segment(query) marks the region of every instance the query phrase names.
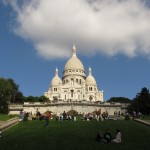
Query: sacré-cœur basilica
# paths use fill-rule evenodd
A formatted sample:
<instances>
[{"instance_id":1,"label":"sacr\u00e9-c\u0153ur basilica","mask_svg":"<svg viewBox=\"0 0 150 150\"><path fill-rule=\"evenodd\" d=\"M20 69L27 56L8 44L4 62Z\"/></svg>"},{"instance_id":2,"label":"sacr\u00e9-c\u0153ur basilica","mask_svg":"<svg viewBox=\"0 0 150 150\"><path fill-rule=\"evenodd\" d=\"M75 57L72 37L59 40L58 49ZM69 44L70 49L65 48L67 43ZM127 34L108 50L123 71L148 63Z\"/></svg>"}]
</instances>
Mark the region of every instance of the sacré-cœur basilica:
<instances>
[{"instance_id":1,"label":"sacr\u00e9-c\u0153ur basilica","mask_svg":"<svg viewBox=\"0 0 150 150\"><path fill-rule=\"evenodd\" d=\"M75 44L72 49L72 55L65 65L62 79L59 77L58 73L58 69L56 68L54 77L51 81L51 83L48 92L45 92L44 95L49 98L50 101L53 102L60 102L58 101L65 102L83 102L81 101L88 102L103 102L103 90L101 91L99 91L97 86L96 81L92 74L92 70L93 69L89 68L89 75L87 76L83 65L79 58L77 57L76 53L76 49Z\"/></svg>"},{"instance_id":2,"label":"sacr\u00e9-c\u0153ur basilica","mask_svg":"<svg viewBox=\"0 0 150 150\"><path fill-rule=\"evenodd\" d=\"M115 111L116 112L125 113L129 104L112 103L108 103L104 101L103 90L99 91L97 85L96 81L92 74L92 70L89 66L89 71L88 75L86 75L84 67L82 63L77 56L76 52L76 48L77 47L73 46L72 51L72 55L70 59L66 62L63 73L62 80L59 76L58 70L56 67L55 74L55 75L51 81L48 91L43 94L50 100L47 102L24 102L24 104L10 104L9 107L9 114L19 114L22 110L26 112L29 112L33 114L36 113L37 108L42 114L48 110L54 113L54 114L66 112L73 110L77 111L79 113L91 113L97 110L101 110L101 113L106 112L110 115L113 115Z\"/></svg>"}]
</instances>

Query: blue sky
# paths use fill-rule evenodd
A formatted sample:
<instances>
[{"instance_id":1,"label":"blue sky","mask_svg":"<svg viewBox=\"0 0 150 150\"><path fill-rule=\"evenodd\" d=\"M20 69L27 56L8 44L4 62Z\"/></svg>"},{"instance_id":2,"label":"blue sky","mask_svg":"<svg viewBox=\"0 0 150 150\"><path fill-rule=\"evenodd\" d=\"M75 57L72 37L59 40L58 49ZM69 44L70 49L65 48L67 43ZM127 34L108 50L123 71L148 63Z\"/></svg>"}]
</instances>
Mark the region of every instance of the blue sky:
<instances>
[{"instance_id":1,"label":"blue sky","mask_svg":"<svg viewBox=\"0 0 150 150\"><path fill-rule=\"evenodd\" d=\"M51 1L46 0L41 2L35 0L31 5L31 1L22 1L22 4L18 4L17 0L5 1L0 2L0 77L8 78L12 78L19 86L20 91L26 96L32 95L35 96L41 96L47 90L54 75L56 66L59 70L59 75L61 78L65 63L71 55L72 46L75 42L76 45L78 56L84 65L87 74L88 76L88 67L91 67L99 89L104 91L104 97L106 101L111 97L125 97L133 99L138 92L144 87L150 88L150 46L149 42L150 32L150 11L146 4L138 0L129 0L121 2L116 0L110 4L111 0L106 0L104 3L102 0L94 1L90 1L84 0L83 3L77 0L76 2L72 1L63 0L64 3L58 6L59 0ZM51 8L46 8L47 4L55 10L48 11ZM74 7L70 10L65 8L67 7ZM126 8L131 13L126 13ZM116 7L115 12L114 11L113 7Z\"/></svg>"}]
</instances>

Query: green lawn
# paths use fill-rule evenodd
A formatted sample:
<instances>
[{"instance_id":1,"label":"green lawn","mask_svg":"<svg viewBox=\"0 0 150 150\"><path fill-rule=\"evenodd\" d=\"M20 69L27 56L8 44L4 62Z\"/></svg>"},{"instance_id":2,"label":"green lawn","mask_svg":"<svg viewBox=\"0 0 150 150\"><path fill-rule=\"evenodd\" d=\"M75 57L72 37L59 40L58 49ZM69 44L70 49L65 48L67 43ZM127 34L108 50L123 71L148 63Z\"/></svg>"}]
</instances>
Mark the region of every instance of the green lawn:
<instances>
[{"instance_id":1,"label":"green lawn","mask_svg":"<svg viewBox=\"0 0 150 150\"><path fill-rule=\"evenodd\" d=\"M14 117L19 116L17 115L10 115L4 114L0 114L0 121L6 121Z\"/></svg>"},{"instance_id":2,"label":"green lawn","mask_svg":"<svg viewBox=\"0 0 150 150\"><path fill-rule=\"evenodd\" d=\"M3 133L3 137L0 141L0 149L3 150L61 150L59 149L68 150L111 150L149 150L150 146L150 128L148 127L133 121L127 121L123 120L111 121L109 120L101 122L91 121L88 122L84 121L79 121L75 122L71 121L57 122L55 120L51 120L50 124L46 127L44 127L44 121L33 121L23 122L9 129ZM104 131L108 127L113 135L115 134L115 129L118 128L122 131L122 144L109 143L111 144L102 144L95 141L95 138L98 131Z\"/></svg>"},{"instance_id":3,"label":"green lawn","mask_svg":"<svg viewBox=\"0 0 150 150\"><path fill-rule=\"evenodd\" d=\"M150 115L149 116L145 116L141 119L146 120L150 120Z\"/></svg>"},{"instance_id":4,"label":"green lawn","mask_svg":"<svg viewBox=\"0 0 150 150\"><path fill-rule=\"evenodd\" d=\"M10 119L8 115L2 114L0 114L0 121L5 121L9 119Z\"/></svg>"}]
</instances>

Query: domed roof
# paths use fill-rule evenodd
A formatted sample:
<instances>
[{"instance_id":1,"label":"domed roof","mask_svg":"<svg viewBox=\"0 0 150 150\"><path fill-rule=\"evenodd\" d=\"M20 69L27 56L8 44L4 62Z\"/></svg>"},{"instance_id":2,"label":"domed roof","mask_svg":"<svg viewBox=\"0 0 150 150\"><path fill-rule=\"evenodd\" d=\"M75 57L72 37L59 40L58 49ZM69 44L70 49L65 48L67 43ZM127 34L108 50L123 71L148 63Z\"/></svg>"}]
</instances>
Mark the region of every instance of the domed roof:
<instances>
[{"instance_id":1,"label":"domed roof","mask_svg":"<svg viewBox=\"0 0 150 150\"><path fill-rule=\"evenodd\" d=\"M51 82L51 86L57 85L61 85L62 84L62 80L59 78L58 73L58 69L56 68L55 76L52 80Z\"/></svg>"},{"instance_id":2,"label":"domed roof","mask_svg":"<svg viewBox=\"0 0 150 150\"><path fill-rule=\"evenodd\" d=\"M72 57L68 60L66 64L65 63L64 71L69 70L73 70L78 69L84 71L84 67L81 61L77 58L76 53L76 51L75 44L72 49L73 55L72 53Z\"/></svg>"},{"instance_id":3,"label":"domed roof","mask_svg":"<svg viewBox=\"0 0 150 150\"><path fill-rule=\"evenodd\" d=\"M89 75L86 79L86 85L96 85L96 81L94 77L92 76L92 72L90 67L89 69Z\"/></svg>"}]
</instances>

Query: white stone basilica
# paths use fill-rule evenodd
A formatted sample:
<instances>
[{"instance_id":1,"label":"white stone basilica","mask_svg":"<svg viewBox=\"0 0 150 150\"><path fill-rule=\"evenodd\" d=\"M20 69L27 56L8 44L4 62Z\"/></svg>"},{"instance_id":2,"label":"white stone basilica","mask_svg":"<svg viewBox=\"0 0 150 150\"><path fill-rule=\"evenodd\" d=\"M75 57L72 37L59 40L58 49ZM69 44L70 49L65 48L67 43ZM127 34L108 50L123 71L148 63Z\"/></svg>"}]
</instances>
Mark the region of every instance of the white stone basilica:
<instances>
[{"instance_id":1,"label":"white stone basilica","mask_svg":"<svg viewBox=\"0 0 150 150\"><path fill-rule=\"evenodd\" d=\"M64 68L62 80L60 78L58 75L58 70L56 67L55 75L51 82L48 92L45 92L44 95L49 98L50 101L53 102L97 102L103 102L103 90L101 91L99 91L97 86L95 78L93 77L91 68L89 68L89 74L86 78L86 75L83 64L82 63L76 55L76 50L75 46L73 46L72 51L72 56L66 63Z\"/></svg>"}]
</instances>

